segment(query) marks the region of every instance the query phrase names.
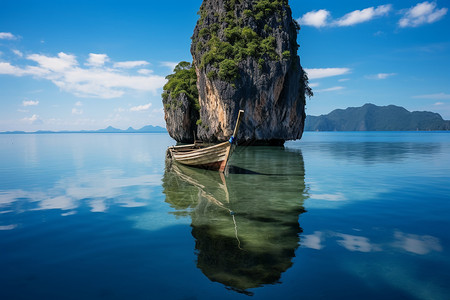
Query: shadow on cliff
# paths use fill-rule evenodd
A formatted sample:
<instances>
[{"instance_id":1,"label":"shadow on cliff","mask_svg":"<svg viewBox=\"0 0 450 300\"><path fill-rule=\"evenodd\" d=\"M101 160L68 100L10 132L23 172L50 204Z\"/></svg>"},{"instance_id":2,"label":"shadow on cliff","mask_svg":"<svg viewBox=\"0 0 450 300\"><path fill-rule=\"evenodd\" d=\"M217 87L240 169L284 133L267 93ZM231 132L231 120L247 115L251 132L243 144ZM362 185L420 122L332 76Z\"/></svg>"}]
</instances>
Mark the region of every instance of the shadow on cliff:
<instances>
[{"instance_id":1,"label":"shadow on cliff","mask_svg":"<svg viewBox=\"0 0 450 300\"><path fill-rule=\"evenodd\" d=\"M192 234L195 239L195 248L197 256L197 266L211 281L223 283L228 289L249 295L253 294L249 289L256 288L264 285L280 283L281 274L292 266L292 259L299 244L299 235L302 231L299 222L299 215L305 212L303 203L307 196L304 179L304 165L301 152L288 151L280 147L246 147L234 154L231 164L240 167L231 167L227 176L217 172L188 167L167 161L166 169L163 180L163 185L166 201L174 209L173 214L180 216L189 216L191 220Z\"/></svg>"}]
</instances>

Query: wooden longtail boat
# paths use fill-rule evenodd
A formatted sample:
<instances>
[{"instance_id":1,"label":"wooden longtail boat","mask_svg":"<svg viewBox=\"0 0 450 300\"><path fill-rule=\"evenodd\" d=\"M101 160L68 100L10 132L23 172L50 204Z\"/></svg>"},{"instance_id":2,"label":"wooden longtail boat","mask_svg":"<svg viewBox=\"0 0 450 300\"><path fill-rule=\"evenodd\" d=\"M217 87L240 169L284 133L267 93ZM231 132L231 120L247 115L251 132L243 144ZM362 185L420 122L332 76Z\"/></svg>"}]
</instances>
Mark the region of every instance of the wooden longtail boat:
<instances>
[{"instance_id":1,"label":"wooden longtail boat","mask_svg":"<svg viewBox=\"0 0 450 300\"><path fill-rule=\"evenodd\" d=\"M201 143L196 143L187 145L173 146L169 148L169 156L174 160L182 164L202 168L217 170L220 172L224 172L233 149L232 148L235 141L240 124L244 111L240 109L233 134L229 140L225 142L211 146L207 146Z\"/></svg>"}]
</instances>

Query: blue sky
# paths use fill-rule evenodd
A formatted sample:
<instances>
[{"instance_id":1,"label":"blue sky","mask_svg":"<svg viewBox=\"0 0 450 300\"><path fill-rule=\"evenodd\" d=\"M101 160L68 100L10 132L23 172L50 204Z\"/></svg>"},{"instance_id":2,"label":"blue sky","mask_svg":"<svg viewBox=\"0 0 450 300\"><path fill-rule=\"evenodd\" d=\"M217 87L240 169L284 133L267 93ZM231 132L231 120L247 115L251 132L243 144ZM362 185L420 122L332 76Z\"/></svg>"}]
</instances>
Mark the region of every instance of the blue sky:
<instances>
[{"instance_id":1,"label":"blue sky","mask_svg":"<svg viewBox=\"0 0 450 300\"><path fill-rule=\"evenodd\" d=\"M0 11L0 131L19 130L72 130L105 128L110 125L124 129L130 126L137 128L150 124L164 126L161 98L162 87L175 64L181 60L191 61L190 40L202 0L174 1L41 1L3 0ZM409 110L424 110L438 112L446 119L450 119L450 27L448 1L370 1L344 0L340 1L322 0L310 1L290 0L293 16L302 26L298 39L301 62L308 73L315 96L307 100L307 114L316 115L327 113L334 109L362 105L369 102L379 105L393 104L403 106Z\"/></svg>"}]
</instances>

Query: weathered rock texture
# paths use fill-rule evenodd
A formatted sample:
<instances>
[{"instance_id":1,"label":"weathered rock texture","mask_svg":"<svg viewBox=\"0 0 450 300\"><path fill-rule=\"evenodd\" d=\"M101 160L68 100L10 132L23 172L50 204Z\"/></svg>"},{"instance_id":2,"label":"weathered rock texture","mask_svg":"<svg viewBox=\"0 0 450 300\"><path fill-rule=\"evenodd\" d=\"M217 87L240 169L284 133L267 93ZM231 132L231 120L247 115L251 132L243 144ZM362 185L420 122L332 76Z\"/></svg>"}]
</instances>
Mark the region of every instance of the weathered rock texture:
<instances>
[{"instance_id":1,"label":"weathered rock texture","mask_svg":"<svg viewBox=\"0 0 450 300\"><path fill-rule=\"evenodd\" d=\"M170 95L166 98L162 100L165 108L165 118L169 135L178 142L187 143L191 142L194 140L197 128L196 122L199 118L199 112L195 108L193 103L188 98L185 93L180 93L174 98Z\"/></svg>"},{"instance_id":2,"label":"weathered rock texture","mask_svg":"<svg viewBox=\"0 0 450 300\"><path fill-rule=\"evenodd\" d=\"M292 19L291 10L286 0L204 0L199 11L200 17L194 30L192 41L191 52L196 73L199 99L199 119L178 115L189 111L189 109L180 109L170 112L166 110L167 128L172 137L178 141L188 141L191 136L189 131L196 127L197 139L214 142L227 140L232 133L239 109L245 110L245 114L238 136L238 142L272 144L282 144L286 140L300 139L302 135L305 117L305 91L307 87L307 78L300 64L300 60L297 54L297 33L300 26ZM179 134L184 130L186 134Z\"/></svg>"}]
</instances>

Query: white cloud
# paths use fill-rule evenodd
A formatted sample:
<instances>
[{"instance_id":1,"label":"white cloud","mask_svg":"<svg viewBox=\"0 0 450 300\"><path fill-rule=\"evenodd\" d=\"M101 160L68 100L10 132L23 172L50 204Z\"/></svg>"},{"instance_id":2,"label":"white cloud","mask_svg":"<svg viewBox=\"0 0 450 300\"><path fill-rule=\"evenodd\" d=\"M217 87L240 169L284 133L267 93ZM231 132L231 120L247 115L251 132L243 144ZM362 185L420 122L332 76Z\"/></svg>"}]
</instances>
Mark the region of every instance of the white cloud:
<instances>
[{"instance_id":1,"label":"white cloud","mask_svg":"<svg viewBox=\"0 0 450 300\"><path fill-rule=\"evenodd\" d=\"M153 71L148 69L139 69L137 72L140 74L144 75L148 75L153 73Z\"/></svg>"},{"instance_id":2,"label":"white cloud","mask_svg":"<svg viewBox=\"0 0 450 300\"><path fill-rule=\"evenodd\" d=\"M444 105L444 103L442 102L437 102L433 104L436 106Z\"/></svg>"},{"instance_id":3,"label":"white cloud","mask_svg":"<svg viewBox=\"0 0 450 300\"><path fill-rule=\"evenodd\" d=\"M26 107L27 106L37 106L39 103L39 101L28 100L24 100L22 103L22 106Z\"/></svg>"},{"instance_id":4,"label":"white cloud","mask_svg":"<svg viewBox=\"0 0 450 300\"><path fill-rule=\"evenodd\" d=\"M338 233L335 235L343 239L342 240L338 240L337 243L345 248L350 251L366 252L379 251L381 250L378 246L371 243L369 239L365 237L345 234Z\"/></svg>"},{"instance_id":5,"label":"white cloud","mask_svg":"<svg viewBox=\"0 0 450 300\"><path fill-rule=\"evenodd\" d=\"M320 250L325 247L321 244L324 240L324 236L323 232L317 231L310 235L305 235L301 236L301 241L300 243L302 247L310 248L313 249Z\"/></svg>"},{"instance_id":6,"label":"white cloud","mask_svg":"<svg viewBox=\"0 0 450 300\"><path fill-rule=\"evenodd\" d=\"M130 108L131 113L132 112L145 111L149 109L152 105L153 104L149 103L148 104L136 106Z\"/></svg>"},{"instance_id":7,"label":"white cloud","mask_svg":"<svg viewBox=\"0 0 450 300\"><path fill-rule=\"evenodd\" d=\"M4 62L0 62L0 74L7 74L11 75L22 76L23 74L23 70L19 68L13 66L9 63Z\"/></svg>"},{"instance_id":8,"label":"white cloud","mask_svg":"<svg viewBox=\"0 0 450 300\"><path fill-rule=\"evenodd\" d=\"M72 108L72 114L76 115L80 115L83 114L83 110L75 108Z\"/></svg>"},{"instance_id":9,"label":"white cloud","mask_svg":"<svg viewBox=\"0 0 450 300\"><path fill-rule=\"evenodd\" d=\"M72 93L79 97L112 98L119 97L125 94L126 91L130 90L156 93L158 89L162 88L167 81L163 76L151 75L141 75L137 76L126 74L122 70L107 68L104 64L109 60L106 55L100 54L90 54L88 68L84 68L80 67L75 56L61 52L56 57L34 54L27 56L27 59L38 63L34 66L30 65L23 67L17 67L12 65L8 62L0 62L0 74L6 74L16 76L24 76L29 75L49 80L64 91Z\"/></svg>"},{"instance_id":10,"label":"white cloud","mask_svg":"<svg viewBox=\"0 0 450 300\"><path fill-rule=\"evenodd\" d=\"M24 200L33 203L26 207L31 210L41 210L56 209L74 212L85 204L91 205L91 212L105 211L109 206L113 205L123 207L135 207L148 205L148 203L139 201L140 196L139 193L147 189L151 186L157 186L161 180L160 175L152 174L135 177L121 177L121 172L108 171L101 174L85 174L81 177L71 178L64 178L55 183L53 187L46 192L18 190L0 190L0 207L9 208L13 203ZM129 187L133 185L136 195L130 195Z\"/></svg>"},{"instance_id":11,"label":"white cloud","mask_svg":"<svg viewBox=\"0 0 450 300\"><path fill-rule=\"evenodd\" d=\"M61 52L59 52L57 57L49 57L44 55L36 54L28 55L27 59L34 61L38 63L39 67L49 72L63 72L74 68L78 63L75 56Z\"/></svg>"},{"instance_id":12,"label":"white cloud","mask_svg":"<svg viewBox=\"0 0 450 300\"><path fill-rule=\"evenodd\" d=\"M11 40L17 39L18 38L11 33L7 32L0 32L0 39L4 39Z\"/></svg>"},{"instance_id":13,"label":"white cloud","mask_svg":"<svg viewBox=\"0 0 450 300\"><path fill-rule=\"evenodd\" d=\"M379 74L371 75L366 76L366 78L370 79L374 79L378 80L387 79L389 77L397 75L396 73L377 73Z\"/></svg>"},{"instance_id":14,"label":"white cloud","mask_svg":"<svg viewBox=\"0 0 450 300\"><path fill-rule=\"evenodd\" d=\"M125 69L134 68L140 66L148 65L150 64L146 61L125 61L123 62L118 62L113 64L114 68L127 68Z\"/></svg>"},{"instance_id":15,"label":"white cloud","mask_svg":"<svg viewBox=\"0 0 450 300\"><path fill-rule=\"evenodd\" d=\"M344 87L340 86L336 86L334 87L323 89L315 90L315 92L329 92L336 91L344 89ZM326 200L328 200L327 198Z\"/></svg>"},{"instance_id":16,"label":"white cloud","mask_svg":"<svg viewBox=\"0 0 450 300\"><path fill-rule=\"evenodd\" d=\"M413 98L427 99L440 100L450 100L450 94L442 93L438 93L434 94L430 94L422 95L413 96Z\"/></svg>"},{"instance_id":17,"label":"white cloud","mask_svg":"<svg viewBox=\"0 0 450 300\"><path fill-rule=\"evenodd\" d=\"M330 17L330 12L324 9L320 9L322 10L312 11L305 14L300 18L297 21L302 25L312 26L318 28L323 27L328 25L327 19Z\"/></svg>"},{"instance_id":18,"label":"white cloud","mask_svg":"<svg viewBox=\"0 0 450 300\"><path fill-rule=\"evenodd\" d=\"M351 69L347 68L315 68L307 69L309 68L305 69L305 70L308 75L309 80L329 77L342 75L350 73Z\"/></svg>"},{"instance_id":19,"label":"white cloud","mask_svg":"<svg viewBox=\"0 0 450 300\"><path fill-rule=\"evenodd\" d=\"M81 101L77 101L75 104L75 106L82 106L83 105Z\"/></svg>"},{"instance_id":20,"label":"white cloud","mask_svg":"<svg viewBox=\"0 0 450 300\"><path fill-rule=\"evenodd\" d=\"M20 51L16 49L12 50L12 52L16 55L20 57L23 57L23 53Z\"/></svg>"},{"instance_id":21,"label":"white cloud","mask_svg":"<svg viewBox=\"0 0 450 300\"><path fill-rule=\"evenodd\" d=\"M341 18L335 21L336 26L350 26L361 23L369 21L377 17L380 17L388 14L392 10L392 5L388 4L389 5L381 5L377 7L371 7L361 10L356 10L345 15Z\"/></svg>"},{"instance_id":22,"label":"white cloud","mask_svg":"<svg viewBox=\"0 0 450 300\"><path fill-rule=\"evenodd\" d=\"M319 83L315 82L313 83L309 83L309 85L308 83L309 87L314 88L319 86Z\"/></svg>"},{"instance_id":23,"label":"white cloud","mask_svg":"<svg viewBox=\"0 0 450 300\"><path fill-rule=\"evenodd\" d=\"M89 66L96 67L100 67L104 65L109 59L107 55L105 54L98 54L90 53L86 65Z\"/></svg>"},{"instance_id":24,"label":"white cloud","mask_svg":"<svg viewBox=\"0 0 450 300\"><path fill-rule=\"evenodd\" d=\"M31 117L27 118L23 118L22 121L24 121L33 125L38 125L43 124L43 122L38 115L34 114Z\"/></svg>"},{"instance_id":25,"label":"white cloud","mask_svg":"<svg viewBox=\"0 0 450 300\"><path fill-rule=\"evenodd\" d=\"M302 17L297 20L302 25L312 26L318 28L329 26L338 26L340 27L356 25L357 24L367 22L375 18L384 16L388 14L392 9L391 3L386 5L381 5L377 7L371 7L361 10L356 10L346 14L342 17L336 20L335 21L331 20L331 13L327 10L323 9L306 13Z\"/></svg>"},{"instance_id":26,"label":"white cloud","mask_svg":"<svg viewBox=\"0 0 450 300\"><path fill-rule=\"evenodd\" d=\"M162 65L160 66L164 66L170 68L171 71L173 71L178 64L179 63L173 62L164 61L164 62L159 63Z\"/></svg>"},{"instance_id":27,"label":"white cloud","mask_svg":"<svg viewBox=\"0 0 450 300\"><path fill-rule=\"evenodd\" d=\"M394 235L396 240L393 244L393 246L404 249L405 251L417 254L422 255L426 254L432 251L436 251L441 252L443 249L441 245L439 240L435 237L427 235L422 235L406 234L402 232L397 231Z\"/></svg>"},{"instance_id":28,"label":"white cloud","mask_svg":"<svg viewBox=\"0 0 450 300\"><path fill-rule=\"evenodd\" d=\"M421 25L433 23L438 21L444 17L448 13L448 8L444 8L438 9L436 2L432 2L424 1L426 2L419 3L413 7L405 11L403 17L399 21L399 26L403 28L406 27L417 27Z\"/></svg>"}]
</instances>

